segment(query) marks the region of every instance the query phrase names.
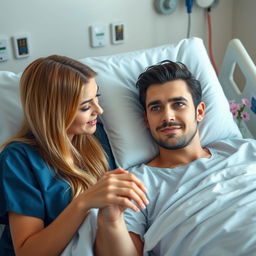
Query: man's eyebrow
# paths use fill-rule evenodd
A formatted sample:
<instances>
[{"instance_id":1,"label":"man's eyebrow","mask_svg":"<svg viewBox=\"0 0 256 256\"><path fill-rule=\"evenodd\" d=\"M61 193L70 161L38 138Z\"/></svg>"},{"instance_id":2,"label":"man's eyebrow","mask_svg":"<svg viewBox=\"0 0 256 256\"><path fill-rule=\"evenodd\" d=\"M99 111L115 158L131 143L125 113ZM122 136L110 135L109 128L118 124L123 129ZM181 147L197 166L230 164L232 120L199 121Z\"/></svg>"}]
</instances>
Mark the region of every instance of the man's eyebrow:
<instances>
[{"instance_id":1,"label":"man's eyebrow","mask_svg":"<svg viewBox=\"0 0 256 256\"><path fill-rule=\"evenodd\" d=\"M157 105L161 104L161 101L159 100L154 100L156 101L152 101L147 104L147 108L149 108L151 106Z\"/></svg>"},{"instance_id":2,"label":"man's eyebrow","mask_svg":"<svg viewBox=\"0 0 256 256\"><path fill-rule=\"evenodd\" d=\"M169 97L168 102L187 101L185 102L189 101L185 98L181 96L182 97L176 97L170 98ZM162 101L160 100L154 100L156 101L152 101L147 104L147 108L151 106L158 105L162 103Z\"/></svg>"}]
</instances>

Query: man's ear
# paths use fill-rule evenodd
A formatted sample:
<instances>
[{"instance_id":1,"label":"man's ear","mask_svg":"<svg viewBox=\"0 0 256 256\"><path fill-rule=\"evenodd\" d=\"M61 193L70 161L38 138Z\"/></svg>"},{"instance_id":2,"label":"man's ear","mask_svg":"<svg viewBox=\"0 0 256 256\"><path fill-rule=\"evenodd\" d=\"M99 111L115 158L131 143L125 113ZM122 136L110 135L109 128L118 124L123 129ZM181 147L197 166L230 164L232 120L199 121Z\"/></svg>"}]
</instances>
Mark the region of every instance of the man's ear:
<instances>
[{"instance_id":1,"label":"man's ear","mask_svg":"<svg viewBox=\"0 0 256 256\"><path fill-rule=\"evenodd\" d=\"M144 111L144 122L147 128L149 128L149 126L147 116L146 111Z\"/></svg>"},{"instance_id":2,"label":"man's ear","mask_svg":"<svg viewBox=\"0 0 256 256\"><path fill-rule=\"evenodd\" d=\"M203 120L205 112L205 104L204 102L200 102L197 107L197 121L200 122Z\"/></svg>"}]
</instances>

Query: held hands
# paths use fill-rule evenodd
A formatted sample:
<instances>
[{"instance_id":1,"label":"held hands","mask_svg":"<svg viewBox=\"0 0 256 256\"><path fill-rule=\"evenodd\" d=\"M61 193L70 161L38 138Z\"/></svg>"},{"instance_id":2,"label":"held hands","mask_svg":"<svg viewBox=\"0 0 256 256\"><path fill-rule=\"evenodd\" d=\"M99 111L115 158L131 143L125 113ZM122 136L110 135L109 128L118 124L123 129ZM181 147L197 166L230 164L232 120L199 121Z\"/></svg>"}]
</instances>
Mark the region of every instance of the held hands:
<instances>
[{"instance_id":1,"label":"held hands","mask_svg":"<svg viewBox=\"0 0 256 256\"><path fill-rule=\"evenodd\" d=\"M100 214L105 219L109 221L114 221L119 218L121 214L126 208L130 208L134 211L138 211L145 208L145 204L149 204L145 194L146 193L146 189L143 183L134 175L125 170L119 168L115 170L105 173L99 181L95 185L91 187L85 192L81 196L85 199L88 210L91 208L100 208Z\"/></svg>"}]
</instances>

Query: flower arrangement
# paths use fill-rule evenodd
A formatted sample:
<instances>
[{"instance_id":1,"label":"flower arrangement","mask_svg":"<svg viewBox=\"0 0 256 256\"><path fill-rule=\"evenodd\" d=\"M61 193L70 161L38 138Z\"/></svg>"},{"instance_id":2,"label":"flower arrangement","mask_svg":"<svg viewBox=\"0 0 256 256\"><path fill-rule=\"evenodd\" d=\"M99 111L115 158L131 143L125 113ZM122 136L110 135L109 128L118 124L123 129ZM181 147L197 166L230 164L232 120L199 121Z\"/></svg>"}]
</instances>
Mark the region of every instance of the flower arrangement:
<instances>
[{"instance_id":1,"label":"flower arrangement","mask_svg":"<svg viewBox=\"0 0 256 256\"><path fill-rule=\"evenodd\" d=\"M250 116L249 112L245 111L246 107L251 108L251 102L247 98L243 98L241 101L241 103L236 103L235 100L233 100L229 101L229 104L230 110L234 118L236 118L238 125L241 123L241 120L247 121L250 120Z\"/></svg>"}]
</instances>

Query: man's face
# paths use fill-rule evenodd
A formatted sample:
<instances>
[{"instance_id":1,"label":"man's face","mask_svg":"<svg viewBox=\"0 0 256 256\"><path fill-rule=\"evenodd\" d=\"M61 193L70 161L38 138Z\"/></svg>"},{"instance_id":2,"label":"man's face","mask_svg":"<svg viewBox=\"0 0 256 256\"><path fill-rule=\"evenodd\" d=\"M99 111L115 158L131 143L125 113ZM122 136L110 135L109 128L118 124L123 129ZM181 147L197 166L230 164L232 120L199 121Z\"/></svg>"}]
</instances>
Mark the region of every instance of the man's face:
<instances>
[{"instance_id":1,"label":"man's face","mask_svg":"<svg viewBox=\"0 0 256 256\"><path fill-rule=\"evenodd\" d=\"M146 114L145 118L153 138L160 147L173 150L183 148L190 144L190 143L194 138L197 132L197 123L203 119L204 111L204 102L200 103L196 110L193 101L191 93L188 91L186 83L182 80L177 80L159 84L154 84L149 87L146 94Z\"/></svg>"}]
</instances>

